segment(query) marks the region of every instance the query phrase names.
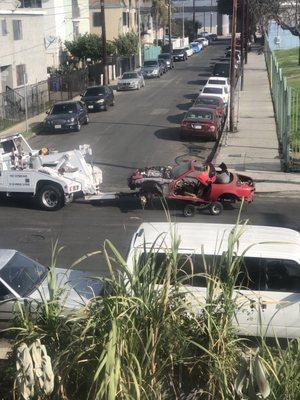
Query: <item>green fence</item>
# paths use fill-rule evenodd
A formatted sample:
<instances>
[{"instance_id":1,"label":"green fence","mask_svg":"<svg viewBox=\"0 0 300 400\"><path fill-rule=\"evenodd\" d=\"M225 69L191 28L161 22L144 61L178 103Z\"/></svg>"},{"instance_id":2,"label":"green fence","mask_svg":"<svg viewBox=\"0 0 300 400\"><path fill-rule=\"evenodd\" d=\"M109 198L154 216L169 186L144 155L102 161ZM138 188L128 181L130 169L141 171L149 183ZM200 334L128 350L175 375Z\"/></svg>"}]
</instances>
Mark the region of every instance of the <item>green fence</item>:
<instances>
[{"instance_id":1,"label":"green fence","mask_svg":"<svg viewBox=\"0 0 300 400\"><path fill-rule=\"evenodd\" d=\"M265 55L269 76L271 90L275 113L277 128L277 133L285 171L300 170L300 114L299 110L300 104L300 92L288 86L286 77L284 77L281 68L279 68L278 63L274 54L270 48L268 43L268 39L266 37L265 44Z\"/></svg>"},{"instance_id":2,"label":"green fence","mask_svg":"<svg viewBox=\"0 0 300 400\"><path fill-rule=\"evenodd\" d=\"M158 56L161 52L161 47L159 46L145 46L143 49L143 57L144 61L150 60L157 59Z\"/></svg>"}]
</instances>

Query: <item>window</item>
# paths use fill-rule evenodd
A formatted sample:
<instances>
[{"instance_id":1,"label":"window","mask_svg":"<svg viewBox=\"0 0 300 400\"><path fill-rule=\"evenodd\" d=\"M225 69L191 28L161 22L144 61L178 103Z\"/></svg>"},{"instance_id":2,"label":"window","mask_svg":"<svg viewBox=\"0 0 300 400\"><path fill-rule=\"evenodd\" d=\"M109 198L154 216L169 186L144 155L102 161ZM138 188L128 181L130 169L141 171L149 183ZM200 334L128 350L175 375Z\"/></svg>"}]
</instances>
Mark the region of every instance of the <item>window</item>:
<instances>
[{"instance_id":1,"label":"window","mask_svg":"<svg viewBox=\"0 0 300 400\"><path fill-rule=\"evenodd\" d=\"M24 76L26 73L26 68L25 64L21 64L16 66L17 85L18 86L24 85Z\"/></svg>"},{"instance_id":2,"label":"window","mask_svg":"<svg viewBox=\"0 0 300 400\"><path fill-rule=\"evenodd\" d=\"M0 30L0 34L3 36L6 36L8 32L7 29L7 22L4 18L3 20L1 20Z\"/></svg>"},{"instance_id":3,"label":"window","mask_svg":"<svg viewBox=\"0 0 300 400\"><path fill-rule=\"evenodd\" d=\"M129 12L123 12L123 26L125 26L129 27Z\"/></svg>"},{"instance_id":4,"label":"window","mask_svg":"<svg viewBox=\"0 0 300 400\"><path fill-rule=\"evenodd\" d=\"M0 301L2 301L6 299L9 299L14 297L7 287L0 281Z\"/></svg>"},{"instance_id":5,"label":"window","mask_svg":"<svg viewBox=\"0 0 300 400\"><path fill-rule=\"evenodd\" d=\"M42 0L20 0L20 4L21 3L19 7L22 8L41 8L42 6Z\"/></svg>"},{"instance_id":6,"label":"window","mask_svg":"<svg viewBox=\"0 0 300 400\"><path fill-rule=\"evenodd\" d=\"M271 291L300 292L300 267L298 263L292 260L274 259L265 259L263 262L264 266L263 270L265 275L265 281L262 290Z\"/></svg>"},{"instance_id":7,"label":"window","mask_svg":"<svg viewBox=\"0 0 300 400\"><path fill-rule=\"evenodd\" d=\"M14 40L21 40L23 38L22 31L22 21L20 20L13 20L13 34Z\"/></svg>"},{"instance_id":8,"label":"window","mask_svg":"<svg viewBox=\"0 0 300 400\"><path fill-rule=\"evenodd\" d=\"M94 12L93 15L93 26L96 27L101 27L102 25L102 16L101 12Z\"/></svg>"},{"instance_id":9,"label":"window","mask_svg":"<svg viewBox=\"0 0 300 400\"><path fill-rule=\"evenodd\" d=\"M80 35L79 30L79 21L73 21L73 37L75 41L79 36Z\"/></svg>"}]
</instances>

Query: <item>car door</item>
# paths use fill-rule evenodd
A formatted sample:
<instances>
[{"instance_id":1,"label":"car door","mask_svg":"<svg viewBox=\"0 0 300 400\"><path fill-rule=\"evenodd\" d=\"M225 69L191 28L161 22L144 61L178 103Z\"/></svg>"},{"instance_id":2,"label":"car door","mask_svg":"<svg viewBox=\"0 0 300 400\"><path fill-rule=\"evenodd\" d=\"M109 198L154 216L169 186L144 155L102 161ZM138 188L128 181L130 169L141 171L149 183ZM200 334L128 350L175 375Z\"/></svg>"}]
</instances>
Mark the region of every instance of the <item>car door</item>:
<instances>
[{"instance_id":1,"label":"car door","mask_svg":"<svg viewBox=\"0 0 300 400\"><path fill-rule=\"evenodd\" d=\"M260 295L260 321L261 319L260 333L265 336L276 336L280 338L292 338L300 336L300 267L299 263L293 260L267 258L263 260L263 269L265 276L265 285L261 288Z\"/></svg>"}]
</instances>

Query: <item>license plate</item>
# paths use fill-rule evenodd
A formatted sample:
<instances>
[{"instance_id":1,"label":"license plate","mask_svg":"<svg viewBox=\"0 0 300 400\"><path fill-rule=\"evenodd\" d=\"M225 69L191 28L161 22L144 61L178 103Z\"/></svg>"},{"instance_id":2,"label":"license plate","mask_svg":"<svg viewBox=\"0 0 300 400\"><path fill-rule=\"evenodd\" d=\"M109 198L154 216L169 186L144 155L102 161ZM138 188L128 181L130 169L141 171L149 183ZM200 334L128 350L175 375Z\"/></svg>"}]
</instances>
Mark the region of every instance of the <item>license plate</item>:
<instances>
[{"instance_id":1,"label":"license plate","mask_svg":"<svg viewBox=\"0 0 300 400\"><path fill-rule=\"evenodd\" d=\"M55 125L54 128L57 129L61 129L62 126L60 125Z\"/></svg>"},{"instance_id":2,"label":"license plate","mask_svg":"<svg viewBox=\"0 0 300 400\"><path fill-rule=\"evenodd\" d=\"M201 130L202 129L202 125L194 125L194 128L197 129Z\"/></svg>"},{"instance_id":3,"label":"license plate","mask_svg":"<svg viewBox=\"0 0 300 400\"><path fill-rule=\"evenodd\" d=\"M90 109L93 109L95 107L92 105L88 105L89 110Z\"/></svg>"}]
</instances>

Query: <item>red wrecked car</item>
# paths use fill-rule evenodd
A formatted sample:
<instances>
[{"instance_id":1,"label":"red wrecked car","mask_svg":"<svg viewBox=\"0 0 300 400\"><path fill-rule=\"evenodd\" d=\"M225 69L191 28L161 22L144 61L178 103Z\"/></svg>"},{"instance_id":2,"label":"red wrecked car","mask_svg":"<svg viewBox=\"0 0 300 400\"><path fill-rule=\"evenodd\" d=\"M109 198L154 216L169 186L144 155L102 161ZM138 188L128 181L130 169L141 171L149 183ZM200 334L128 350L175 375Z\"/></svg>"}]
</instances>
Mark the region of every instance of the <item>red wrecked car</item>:
<instances>
[{"instance_id":1,"label":"red wrecked car","mask_svg":"<svg viewBox=\"0 0 300 400\"><path fill-rule=\"evenodd\" d=\"M192 107L197 107L197 108L201 107L205 108L216 109L217 112L220 118L223 120L226 118L227 111L227 107L221 98L212 96L208 96L200 95L202 96L198 96L194 102Z\"/></svg>"},{"instance_id":2,"label":"red wrecked car","mask_svg":"<svg viewBox=\"0 0 300 400\"><path fill-rule=\"evenodd\" d=\"M186 202L189 206L193 205L196 207L205 205L215 207L210 210L212 214L219 214L222 210L222 204L227 203L233 203L243 200L249 203L253 201L255 190L254 182L250 177L236 173L229 172L223 162L217 169L210 163L203 163L194 160L174 166L169 166L165 167L161 166L151 167L136 170L128 179L128 184L131 190L139 189L140 196L145 196L146 201L153 196L162 196L170 200L177 200L182 202ZM193 207L187 207L185 215L190 217L189 213L194 213Z\"/></svg>"}]
</instances>

